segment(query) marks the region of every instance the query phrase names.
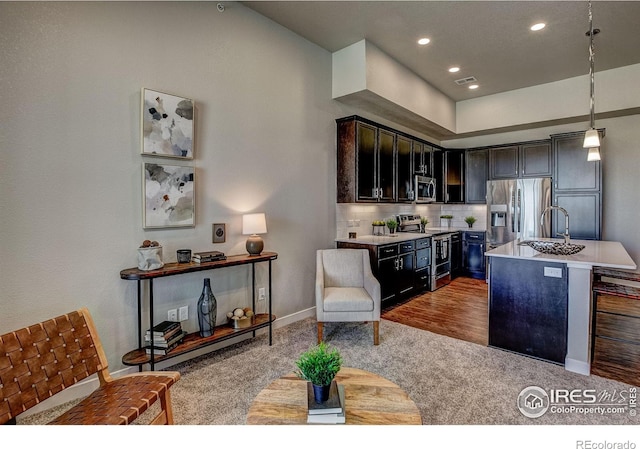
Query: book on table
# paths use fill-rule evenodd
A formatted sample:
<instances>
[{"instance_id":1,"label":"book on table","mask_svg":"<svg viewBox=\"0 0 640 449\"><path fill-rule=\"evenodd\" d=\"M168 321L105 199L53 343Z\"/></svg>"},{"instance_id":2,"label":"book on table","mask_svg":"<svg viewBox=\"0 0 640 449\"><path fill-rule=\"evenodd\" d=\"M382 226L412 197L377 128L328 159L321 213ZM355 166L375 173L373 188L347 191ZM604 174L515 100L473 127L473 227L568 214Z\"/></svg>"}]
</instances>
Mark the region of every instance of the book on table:
<instances>
[{"instance_id":1,"label":"book on table","mask_svg":"<svg viewBox=\"0 0 640 449\"><path fill-rule=\"evenodd\" d=\"M314 395L313 386L311 382L307 382L308 412L311 415L315 414L336 413L340 413L342 410L336 381L335 380L330 383L329 397L328 400L321 403L316 403Z\"/></svg>"},{"instance_id":2,"label":"book on table","mask_svg":"<svg viewBox=\"0 0 640 449\"><path fill-rule=\"evenodd\" d=\"M322 423L329 424L341 424L346 422L345 407L345 394L344 385L337 385L337 391L340 407L338 412L316 413L312 413L310 408L307 418L307 423L312 424L318 424ZM312 399L315 404L315 400L312 397ZM335 410L335 408L331 408L330 410Z\"/></svg>"},{"instance_id":3,"label":"book on table","mask_svg":"<svg viewBox=\"0 0 640 449\"><path fill-rule=\"evenodd\" d=\"M187 334L188 332L182 331L171 340L163 344L158 344L154 342L152 346L146 346L144 351L148 354L151 354L152 350L155 355L165 355L169 353L173 349L178 346L178 345Z\"/></svg>"},{"instance_id":4,"label":"book on table","mask_svg":"<svg viewBox=\"0 0 640 449\"><path fill-rule=\"evenodd\" d=\"M170 332L176 329L181 327L180 322L174 321L164 321L154 326L153 329L147 330L147 335L152 335L153 330L153 337L164 337Z\"/></svg>"},{"instance_id":5,"label":"book on table","mask_svg":"<svg viewBox=\"0 0 640 449\"><path fill-rule=\"evenodd\" d=\"M159 348L167 348L182 340L186 336L187 332L180 329L180 331L176 333L169 338L160 340L161 339L155 339L151 341L145 338L145 341L149 343L154 347Z\"/></svg>"},{"instance_id":6,"label":"book on table","mask_svg":"<svg viewBox=\"0 0 640 449\"><path fill-rule=\"evenodd\" d=\"M182 329L179 322L179 325L170 330L164 335L154 335L153 338L148 330L144 338L146 342L151 342L152 340L154 344L165 344L169 341L173 339L181 333Z\"/></svg>"},{"instance_id":7,"label":"book on table","mask_svg":"<svg viewBox=\"0 0 640 449\"><path fill-rule=\"evenodd\" d=\"M192 257L192 261L198 263L204 262L208 262L220 260L225 260L226 258L225 253L218 251L210 251L208 252L201 252L195 253Z\"/></svg>"}]
</instances>

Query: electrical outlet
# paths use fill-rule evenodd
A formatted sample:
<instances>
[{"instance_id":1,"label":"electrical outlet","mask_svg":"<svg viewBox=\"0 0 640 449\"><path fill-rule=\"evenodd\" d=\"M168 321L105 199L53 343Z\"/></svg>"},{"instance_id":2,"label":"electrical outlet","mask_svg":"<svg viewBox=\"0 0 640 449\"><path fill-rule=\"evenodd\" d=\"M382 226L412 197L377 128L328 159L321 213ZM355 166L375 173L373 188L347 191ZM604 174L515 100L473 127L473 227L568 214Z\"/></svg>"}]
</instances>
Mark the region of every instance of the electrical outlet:
<instances>
[{"instance_id":1,"label":"electrical outlet","mask_svg":"<svg viewBox=\"0 0 640 449\"><path fill-rule=\"evenodd\" d=\"M168 312L167 319L170 321L178 321L178 318L177 309L169 309Z\"/></svg>"},{"instance_id":2,"label":"electrical outlet","mask_svg":"<svg viewBox=\"0 0 640 449\"><path fill-rule=\"evenodd\" d=\"M179 308L179 321L184 321L188 320L188 306L184 306Z\"/></svg>"},{"instance_id":3,"label":"electrical outlet","mask_svg":"<svg viewBox=\"0 0 640 449\"><path fill-rule=\"evenodd\" d=\"M266 299L266 295L265 288L259 288L259 292L258 299L260 301L262 301Z\"/></svg>"}]
</instances>

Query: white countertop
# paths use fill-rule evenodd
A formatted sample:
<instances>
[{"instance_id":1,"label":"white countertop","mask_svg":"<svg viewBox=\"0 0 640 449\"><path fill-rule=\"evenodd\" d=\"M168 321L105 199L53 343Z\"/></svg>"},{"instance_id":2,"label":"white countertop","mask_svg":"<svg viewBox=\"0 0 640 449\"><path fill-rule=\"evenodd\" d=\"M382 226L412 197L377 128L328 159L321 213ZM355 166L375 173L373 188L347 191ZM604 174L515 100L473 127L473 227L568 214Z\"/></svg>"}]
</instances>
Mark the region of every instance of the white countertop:
<instances>
[{"instance_id":1,"label":"white countertop","mask_svg":"<svg viewBox=\"0 0 640 449\"><path fill-rule=\"evenodd\" d=\"M518 241L513 241L486 252L485 255L491 257L499 257L525 259L529 259L540 261L558 262L576 265L583 265L586 267L598 266L625 269L637 269L636 265L620 242L610 241L578 240L571 239L571 243L585 245L584 249L578 253L573 255L554 255L541 253L526 245L518 245ZM562 242L562 239L539 238L540 241L547 241Z\"/></svg>"},{"instance_id":2,"label":"white countertop","mask_svg":"<svg viewBox=\"0 0 640 449\"><path fill-rule=\"evenodd\" d=\"M446 233L451 233L471 230L452 227L436 227L432 228L427 228L425 233L403 232L397 232L393 234L386 234L382 236L370 235L366 235L355 238L346 238L336 239L336 242L353 243L368 245L383 245L407 241L416 240L422 238L431 237L435 235Z\"/></svg>"}]
</instances>

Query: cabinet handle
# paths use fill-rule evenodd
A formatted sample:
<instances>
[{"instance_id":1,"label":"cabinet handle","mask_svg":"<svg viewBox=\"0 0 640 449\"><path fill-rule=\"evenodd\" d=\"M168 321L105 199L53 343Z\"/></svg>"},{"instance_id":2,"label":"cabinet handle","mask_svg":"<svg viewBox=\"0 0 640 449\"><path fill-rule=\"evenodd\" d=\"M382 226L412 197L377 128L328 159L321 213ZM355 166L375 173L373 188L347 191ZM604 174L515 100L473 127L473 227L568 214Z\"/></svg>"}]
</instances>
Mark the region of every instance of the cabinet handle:
<instances>
[{"instance_id":1,"label":"cabinet handle","mask_svg":"<svg viewBox=\"0 0 640 449\"><path fill-rule=\"evenodd\" d=\"M402 270L403 268L403 259L400 259L399 262L400 268L398 269Z\"/></svg>"},{"instance_id":2,"label":"cabinet handle","mask_svg":"<svg viewBox=\"0 0 640 449\"><path fill-rule=\"evenodd\" d=\"M399 262L397 258L394 262L394 267L397 272L399 269Z\"/></svg>"}]
</instances>

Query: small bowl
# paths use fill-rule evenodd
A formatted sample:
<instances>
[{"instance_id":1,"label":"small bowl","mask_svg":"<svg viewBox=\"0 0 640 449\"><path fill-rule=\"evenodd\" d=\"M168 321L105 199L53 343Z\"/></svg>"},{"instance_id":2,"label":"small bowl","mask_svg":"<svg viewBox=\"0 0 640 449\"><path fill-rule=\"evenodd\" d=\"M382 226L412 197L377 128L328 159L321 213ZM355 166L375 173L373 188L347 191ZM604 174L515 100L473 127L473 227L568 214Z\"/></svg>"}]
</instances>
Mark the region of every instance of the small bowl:
<instances>
[{"instance_id":1,"label":"small bowl","mask_svg":"<svg viewBox=\"0 0 640 449\"><path fill-rule=\"evenodd\" d=\"M239 320L228 319L229 324L235 329L238 329L247 328L254 324L254 317L250 317L252 318L238 319Z\"/></svg>"},{"instance_id":2,"label":"small bowl","mask_svg":"<svg viewBox=\"0 0 640 449\"><path fill-rule=\"evenodd\" d=\"M191 250L189 249L181 249L177 250L177 262L180 263L189 263L191 260Z\"/></svg>"}]
</instances>

